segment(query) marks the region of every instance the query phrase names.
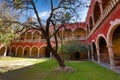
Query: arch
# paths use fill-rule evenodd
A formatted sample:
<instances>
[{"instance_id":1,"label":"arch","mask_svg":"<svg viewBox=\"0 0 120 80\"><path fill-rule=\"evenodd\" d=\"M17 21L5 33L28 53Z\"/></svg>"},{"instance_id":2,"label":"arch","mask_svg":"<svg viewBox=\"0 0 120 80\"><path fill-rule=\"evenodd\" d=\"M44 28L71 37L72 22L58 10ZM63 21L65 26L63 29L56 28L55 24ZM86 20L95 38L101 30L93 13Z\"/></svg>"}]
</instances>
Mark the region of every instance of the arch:
<instances>
[{"instance_id":1,"label":"arch","mask_svg":"<svg viewBox=\"0 0 120 80\"><path fill-rule=\"evenodd\" d=\"M26 46L24 49L24 51L23 56L26 57L30 57L30 47Z\"/></svg>"},{"instance_id":2,"label":"arch","mask_svg":"<svg viewBox=\"0 0 120 80\"><path fill-rule=\"evenodd\" d=\"M33 34L33 40L38 39L36 40L40 39L40 35L39 31L36 30Z\"/></svg>"},{"instance_id":3,"label":"arch","mask_svg":"<svg viewBox=\"0 0 120 80\"><path fill-rule=\"evenodd\" d=\"M106 38L105 37L103 34L99 34L97 38L97 42L96 40L97 44L97 48L99 49L100 55L100 61L104 63L110 63L108 51Z\"/></svg>"},{"instance_id":4,"label":"arch","mask_svg":"<svg viewBox=\"0 0 120 80\"><path fill-rule=\"evenodd\" d=\"M23 48L24 47L20 46L17 48L17 52L16 56L18 57L22 57L23 53Z\"/></svg>"},{"instance_id":5,"label":"arch","mask_svg":"<svg viewBox=\"0 0 120 80\"><path fill-rule=\"evenodd\" d=\"M96 39L96 47L99 48L99 42L101 37L103 37L105 40L107 44L107 40L104 34L99 34Z\"/></svg>"},{"instance_id":6,"label":"arch","mask_svg":"<svg viewBox=\"0 0 120 80\"><path fill-rule=\"evenodd\" d=\"M26 35L26 39L28 40L32 39L32 32L27 32Z\"/></svg>"},{"instance_id":7,"label":"arch","mask_svg":"<svg viewBox=\"0 0 120 80\"><path fill-rule=\"evenodd\" d=\"M119 46L120 44L119 40L120 42L120 32L119 34L120 30L120 19L115 19L115 20L110 22L110 24L111 24L107 34L107 42L108 46L111 46L113 51L114 58L115 62L115 65L119 65L120 67L120 60L119 62L120 52L120 48L119 50L120 46Z\"/></svg>"},{"instance_id":8,"label":"arch","mask_svg":"<svg viewBox=\"0 0 120 80\"><path fill-rule=\"evenodd\" d=\"M90 17L89 22L89 27L91 31L93 27L93 20L91 16Z\"/></svg>"},{"instance_id":9,"label":"arch","mask_svg":"<svg viewBox=\"0 0 120 80\"><path fill-rule=\"evenodd\" d=\"M0 56L4 56L3 55L5 51L5 47L3 46L0 50Z\"/></svg>"},{"instance_id":10,"label":"arch","mask_svg":"<svg viewBox=\"0 0 120 80\"><path fill-rule=\"evenodd\" d=\"M103 10L104 10L111 0L102 0L102 4Z\"/></svg>"},{"instance_id":11,"label":"arch","mask_svg":"<svg viewBox=\"0 0 120 80\"><path fill-rule=\"evenodd\" d=\"M50 51L48 50L46 45L44 45L40 47L39 50L39 56L42 57L50 57Z\"/></svg>"},{"instance_id":12,"label":"arch","mask_svg":"<svg viewBox=\"0 0 120 80\"><path fill-rule=\"evenodd\" d=\"M25 34L21 34L19 40L24 40L25 38Z\"/></svg>"},{"instance_id":13,"label":"arch","mask_svg":"<svg viewBox=\"0 0 120 80\"><path fill-rule=\"evenodd\" d=\"M100 5L99 7L99 3L100 2L96 1L93 12L94 20L95 24L99 18L101 14Z\"/></svg>"},{"instance_id":14,"label":"arch","mask_svg":"<svg viewBox=\"0 0 120 80\"><path fill-rule=\"evenodd\" d=\"M63 38L66 39L70 39L72 34L72 30L70 29L67 29L63 30Z\"/></svg>"},{"instance_id":15,"label":"arch","mask_svg":"<svg viewBox=\"0 0 120 80\"><path fill-rule=\"evenodd\" d=\"M83 38L87 37L86 36L86 30L85 30L82 28L76 28L78 29L74 30L74 35L76 39Z\"/></svg>"},{"instance_id":16,"label":"arch","mask_svg":"<svg viewBox=\"0 0 120 80\"><path fill-rule=\"evenodd\" d=\"M96 61L98 61L97 55L97 51L95 41L92 41L91 45L92 44L91 48L92 47L93 59Z\"/></svg>"},{"instance_id":17,"label":"arch","mask_svg":"<svg viewBox=\"0 0 120 80\"><path fill-rule=\"evenodd\" d=\"M16 52L16 47L12 47L11 50L10 56L15 56Z\"/></svg>"},{"instance_id":18,"label":"arch","mask_svg":"<svg viewBox=\"0 0 120 80\"><path fill-rule=\"evenodd\" d=\"M38 47L34 46L31 48L31 57L38 57Z\"/></svg>"}]
</instances>

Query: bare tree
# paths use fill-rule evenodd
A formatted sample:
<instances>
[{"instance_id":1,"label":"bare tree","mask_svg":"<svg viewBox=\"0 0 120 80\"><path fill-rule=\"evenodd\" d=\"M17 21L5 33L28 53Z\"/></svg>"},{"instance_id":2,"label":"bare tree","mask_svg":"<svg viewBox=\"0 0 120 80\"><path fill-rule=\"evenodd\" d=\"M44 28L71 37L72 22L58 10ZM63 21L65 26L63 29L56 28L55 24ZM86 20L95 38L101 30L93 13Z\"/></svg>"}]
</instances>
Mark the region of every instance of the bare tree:
<instances>
[{"instance_id":1,"label":"bare tree","mask_svg":"<svg viewBox=\"0 0 120 80\"><path fill-rule=\"evenodd\" d=\"M47 45L48 50L53 54L59 64L60 67L65 67L64 61L62 59L57 53L58 47L58 37L60 36L57 36L58 33L60 29L65 28L65 24L70 22L74 22L78 17L79 15L80 9L81 11L83 7L85 7L87 1L88 1L90 0L86 0L84 3L84 0L44 0L47 4L47 5L51 6L49 7L50 12L49 16L45 22L44 23L39 15L39 12L38 12L40 8L38 8L37 3L40 3L38 2L42 0L3 0L6 1L9 5L9 6L13 8L14 9L16 9L16 11L22 11L29 10L29 9L33 10L36 16L36 22L27 22L32 25L30 26L32 27L27 28L24 32L25 32L31 29L36 29L42 31L44 37L45 37ZM16 30L16 32L18 32L24 30L24 28L28 26L28 25L24 23L20 23L22 22L16 20L14 21L15 20L9 21L11 20L6 20L6 22L15 23L19 24L20 25L25 26L20 30ZM53 36L54 38L56 47L55 50L52 46L51 41L50 41ZM52 25L53 29L53 33L51 35L50 33L50 29ZM76 16L77 18L75 18Z\"/></svg>"}]
</instances>

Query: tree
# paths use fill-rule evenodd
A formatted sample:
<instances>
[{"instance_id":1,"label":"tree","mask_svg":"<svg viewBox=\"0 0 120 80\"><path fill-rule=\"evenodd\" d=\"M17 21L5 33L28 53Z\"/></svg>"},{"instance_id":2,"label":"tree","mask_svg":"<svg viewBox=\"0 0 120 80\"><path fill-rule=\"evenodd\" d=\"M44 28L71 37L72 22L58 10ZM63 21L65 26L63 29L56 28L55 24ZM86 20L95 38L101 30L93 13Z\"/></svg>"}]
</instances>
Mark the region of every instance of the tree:
<instances>
[{"instance_id":1,"label":"tree","mask_svg":"<svg viewBox=\"0 0 120 80\"><path fill-rule=\"evenodd\" d=\"M58 49L58 53L59 53L64 56L62 57L67 60L69 60L71 57L71 55L77 52L82 53L87 53L87 49L86 45L77 41L69 41L59 47Z\"/></svg>"},{"instance_id":2,"label":"tree","mask_svg":"<svg viewBox=\"0 0 120 80\"><path fill-rule=\"evenodd\" d=\"M0 10L0 43L2 44L1 47L5 46L3 47L5 47L5 51L3 56L6 56L7 51L7 47L13 39L17 38L18 36L19 35L15 34L15 32L13 28L14 25L12 25L8 23L5 23L4 25L3 18L4 16L4 19L10 20L14 20L15 19L15 15L13 19L13 16L11 14L11 13L9 9L5 3L3 3L2 5L1 3ZM3 9L4 9L4 10L3 11ZM12 12L12 14L13 14L13 13ZM1 49L1 48L0 47L0 49Z\"/></svg>"},{"instance_id":3,"label":"tree","mask_svg":"<svg viewBox=\"0 0 120 80\"><path fill-rule=\"evenodd\" d=\"M83 8L83 7L86 3L84 3L84 0L43 0L46 2L43 4L48 3L47 5L49 5L50 14L46 21L43 22L43 21L39 15L39 12L38 12L40 8L37 8L37 3L40 3L38 2L42 0L3 0L9 3L10 7L14 8L18 11L29 10L29 9L33 10L36 16L36 23L33 23L29 22L31 23L31 27L27 28L24 32L25 32L31 29L36 29L42 31L43 34L46 40L48 50L52 53L58 62L61 67L65 67L64 61L62 59L58 54L57 52L58 46L58 37L57 35L60 29L65 28L65 24L69 22L76 21L74 20L78 18L78 14L79 10ZM5 20L6 22L17 23L23 25L21 26L25 26L20 30L15 31L18 32L24 30L24 29L27 25L24 23L23 23L16 21L11 21ZM50 40L52 39L50 38L54 38L56 47L56 49L53 48ZM52 25L53 29L53 33L51 35L50 33L50 29ZM77 18L74 17L77 16ZM82 5L82 8L79 7L81 7Z\"/></svg>"}]
</instances>

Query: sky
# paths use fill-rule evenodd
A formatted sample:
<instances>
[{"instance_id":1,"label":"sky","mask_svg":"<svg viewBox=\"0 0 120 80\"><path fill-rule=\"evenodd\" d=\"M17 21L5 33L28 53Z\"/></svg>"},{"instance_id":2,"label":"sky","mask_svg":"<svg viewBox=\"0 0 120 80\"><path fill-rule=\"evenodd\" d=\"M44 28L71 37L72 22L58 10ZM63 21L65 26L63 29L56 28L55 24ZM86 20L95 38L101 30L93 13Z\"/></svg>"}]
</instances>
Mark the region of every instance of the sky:
<instances>
[{"instance_id":1,"label":"sky","mask_svg":"<svg viewBox=\"0 0 120 80\"><path fill-rule=\"evenodd\" d=\"M36 3L36 5L39 15L42 20L46 20L48 17L50 13L50 4L49 0L38 0ZM81 22L85 21L88 9L88 7L87 7L83 9L79 12L80 17L79 21ZM33 11L31 9L28 14L30 15L28 16L36 17ZM58 4L59 0L53 0L54 2L54 6L56 6ZM87 2L87 6L88 4L89 6L90 0ZM85 1L87 0L82 0Z\"/></svg>"}]
</instances>

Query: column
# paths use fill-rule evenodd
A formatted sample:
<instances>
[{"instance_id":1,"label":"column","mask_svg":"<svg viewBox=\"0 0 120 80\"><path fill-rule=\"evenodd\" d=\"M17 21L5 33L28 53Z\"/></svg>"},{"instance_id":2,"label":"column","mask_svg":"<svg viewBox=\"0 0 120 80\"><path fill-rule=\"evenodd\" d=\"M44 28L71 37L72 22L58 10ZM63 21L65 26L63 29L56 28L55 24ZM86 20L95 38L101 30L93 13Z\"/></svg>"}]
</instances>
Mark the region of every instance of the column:
<instances>
[{"instance_id":1,"label":"column","mask_svg":"<svg viewBox=\"0 0 120 80\"><path fill-rule=\"evenodd\" d=\"M93 54L94 54L93 50L93 46L91 46L91 51L92 61L94 61L94 58Z\"/></svg>"},{"instance_id":2,"label":"column","mask_svg":"<svg viewBox=\"0 0 120 80\"><path fill-rule=\"evenodd\" d=\"M100 52L98 47L97 49L97 53L98 63L100 63Z\"/></svg>"},{"instance_id":3,"label":"column","mask_svg":"<svg viewBox=\"0 0 120 80\"><path fill-rule=\"evenodd\" d=\"M31 58L31 47L30 50L30 55L29 55Z\"/></svg>"},{"instance_id":4,"label":"column","mask_svg":"<svg viewBox=\"0 0 120 80\"><path fill-rule=\"evenodd\" d=\"M39 54L40 51L38 47L38 53L37 57L39 58L40 57Z\"/></svg>"},{"instance_id":5,"label":"column","mask_svg":"<svg viewBox=\"0 0 120 80\"><path fill-rule=\"evenodd\" d=\"M113 52L112 46L111 45L106 47L108 47L109 56L110 60L110 67L113 71L115 69L115 65Z\"/></svg>"},{"instance_id":6,"label":"column","mask_svg":"<svg viewBox=\"0 0 120 80\"><path fill-rule=\"evenodd\" d=\"M22 52L22 57L24 57L24 48Z\"/></svg>"},{"instance_id":7,"label":"column","mask_svg":"<svg viewBox=\"0 0 120 80\"><path fill-rule=\"evenodd\" d=\"M88 60L90 60L90 50L88 48Z\"/></svg>"}]
</instances>

